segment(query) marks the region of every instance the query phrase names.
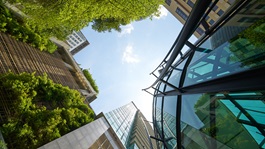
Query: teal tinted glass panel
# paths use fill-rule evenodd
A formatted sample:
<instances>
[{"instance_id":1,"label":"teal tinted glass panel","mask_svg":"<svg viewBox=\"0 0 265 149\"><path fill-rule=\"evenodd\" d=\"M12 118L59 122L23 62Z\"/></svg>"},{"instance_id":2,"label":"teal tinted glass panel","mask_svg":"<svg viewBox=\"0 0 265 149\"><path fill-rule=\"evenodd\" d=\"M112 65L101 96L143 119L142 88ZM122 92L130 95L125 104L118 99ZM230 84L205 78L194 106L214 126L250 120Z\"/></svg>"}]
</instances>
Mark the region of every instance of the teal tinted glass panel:
<instances>
[{"instance_id":1,"label":"teal tinted glass panel","mask_svg":"<svg viewBox=\"0 0 265 149\"><path fill-rule=\"evenodd\" d=\"M227 94L220 93L218 94L205 94L183 95L182 110L181 120L186 124L182 131L184 135L182 140L184 148L235 148L246 149L250 148L254 149L260 146L264 148L263 140L265 139L263 134L258 128L264 129L265 124L264 120L265 116L265 108L264 101L265 97L262 92L244 93L237 92L239 93ZM253 123L252 119L248 119L250 115L259 125ZM236 105L230 101L235 101L239 104ZM248 114L243 114L245 110Z\"/></svg>"},{"instance_id":2,"label":"teal tinted glass panel","mask_svg":"<svg viewBox=\"0 0 265 149\"><path fill-rule=\"evenodd\" d=\"M265 127L265 104L263 100L262 99L264 99L264 95L260 94L260 92L253 92L252 94L248 93L249 94L236 94L230 95L228 96L230 97L225 99L227 100L222 100L222 104L223 102L229 110L237 117L237 121L242 124L255 140L258 144L264 148L265 144L262 144L262 142L265 138L262 134L259 129L256 128L261 127L259 128L264 129ZM234 102L238 103L238 105L237 106L227 99L233 98ZM244 109L246 113L242 112L243 111L239 109L241 108ZM245 95L247 97L243 99L242 99ZM257 99L261 99L261 100L257 100ZM254 123L256 122L257 124Z\"/></svg>"},{"instance_id":3,"label":"teal tinted glass panel","mask_svg":"<svg viewBox=\"0 0 265 149\"><path fill-rule=\"evenodd\" d=\"M261 19L254 24L248 28L242 31L237 35L233 37L234 34L223 36L224 39L214 40L214 35L209 39L212 45L213 51L206 55L198 59L197 52L195 55L196 61L192 61L187 69L186 79L184 85L185 86L195 84L204 81L219 77L226 75L235 73L251 69L264 66L265 62L265 43L263 40L265 36L265 20ZM236 30L235 33L243 29L242 27L229 27L223 27L224 30L220 29L219 33L217 38L222 38L220 32L224 32Z\"/></svg>"}]
</instances>

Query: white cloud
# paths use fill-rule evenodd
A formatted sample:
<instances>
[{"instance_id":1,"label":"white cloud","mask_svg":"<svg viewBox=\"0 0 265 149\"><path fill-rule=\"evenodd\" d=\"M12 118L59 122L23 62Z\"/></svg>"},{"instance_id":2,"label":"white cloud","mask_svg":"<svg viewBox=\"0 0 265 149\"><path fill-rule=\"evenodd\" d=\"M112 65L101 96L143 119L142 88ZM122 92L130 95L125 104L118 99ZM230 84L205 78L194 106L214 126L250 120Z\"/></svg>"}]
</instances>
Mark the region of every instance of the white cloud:
<instances>
[{"instance_id":1,"label":"white cloud","mask_svg":"<svg viewBox=\"0 0 265 149\"><path fill-rule=\"evenodd\" d=\"M168 11L164 6L160 5L159 7L159 11L160 13L159 17L155 16L152 17L155 19L160 19L166 17L168 15Z\"/></svg>"},{"instance_id":2,"label":"white cloud","mask_svg":"<svg viewBox=\"0 0 265 149\"><path fill-rule=\"evenodd\" d=\"M128 63L136 63L140 62L140 60L137 55L133 53L133 47L129 45L128 45L123 53L122 61Z\"/></svg>"},{"instance_id":3,"label":"white cloud","mask_svg":"<svg viewBox=\"0 0 265 149\"><path fill-rule=\"evenodd\" d=\"M122 31L117 35L120 37L127 34L131 34L132 30L134 30L134 28L132 24L127 24L129 25L123 26L121 27Z\"/></svg>"}]
</instances>

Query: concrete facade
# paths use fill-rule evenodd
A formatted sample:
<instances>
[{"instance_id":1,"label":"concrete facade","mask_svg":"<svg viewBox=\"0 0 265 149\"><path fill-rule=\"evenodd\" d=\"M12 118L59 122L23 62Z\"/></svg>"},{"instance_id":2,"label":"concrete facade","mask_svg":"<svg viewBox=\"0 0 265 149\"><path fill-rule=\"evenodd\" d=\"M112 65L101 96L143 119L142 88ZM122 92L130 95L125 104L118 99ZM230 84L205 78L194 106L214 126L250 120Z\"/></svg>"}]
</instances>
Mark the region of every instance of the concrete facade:
<instances>
[{"instance_id":1,"label":"concrete facade","mask_svg":"<svg viewBox=\"0 0 265 149\"><path fill-rule=\"evenodd\" d=\"M71 53L73 55L77 53L87 46L88 45L90 44L87 40L86 38L81 31L75 32L77 31L73 31L73 33L67 36L67 38L66 42L69 44L70 48L69 50Z\"/></svg>"},{"instance_id":2,"label":"concrete facade","mask_svg":"<svg viewBox=\"0 0 265 149\"><path fill-rule=\"evenodd\" d=\"M106 121L104 117L102 117L98 119L73 131L59 138L40 147L37 149L96 149L100 148L105 149L123 149L123 147L120 141L114 132Z\"/></svg>"},{"instance_id":3,"label":"concrete facade","mask_svg":"<svg viewBox=\"0 0 265 149\"><path fill-rule=\"evenodd\" d=\"M186 21L192 9L192 8L196 2L196 0L165 0L165 2L164 7L174 16L183 24L185 24ZM219 0L216 5L206 18L205 20L209 26L213 25L225 12L235 1L236 0ZM205 31L204 27L201 25L200 25L195 32L194 34L198 39Z\"/></svg>"}]
</instances>

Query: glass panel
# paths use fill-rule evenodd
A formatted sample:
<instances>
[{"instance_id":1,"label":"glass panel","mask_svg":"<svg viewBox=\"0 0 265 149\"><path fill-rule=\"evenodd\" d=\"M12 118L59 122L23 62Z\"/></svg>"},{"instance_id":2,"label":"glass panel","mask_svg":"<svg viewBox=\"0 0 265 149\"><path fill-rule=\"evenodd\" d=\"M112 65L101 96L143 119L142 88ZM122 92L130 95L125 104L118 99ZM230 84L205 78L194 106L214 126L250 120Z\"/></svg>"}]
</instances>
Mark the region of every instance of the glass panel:
<instances>
[{"instance_id":1,"label":"glass panel","mask_svg":"<svg viewBox=\"0 0 265 149\"><path fill-rule=\"evenodd\" d=\"M182 104L182 113L181 118L182 122L186 124L182 129L182 135L183 133L182 141L183 145L186 149L189 148L238 148L242 149L257 148L264 148L265 146L262 141L265 139L264 135L265 113L265 105L264 101L265 97L261 92L253 92L251 96L249 93L237 93L232 96L225 94L221 93L217 94L205 94L187 95L183 95ZM253 123L253 118L257 123L258 124Z\"/></svg>"},{"instance_id":2,"label":"glass panel","mask_svg":"<svg viewBox=\"0 0 265 149\"><path fill-rule=\"evenodd\" d=\"M264 66L265 62L265 43L263 40L265 36L265 19L261 19L251 26L240 33L237 33L246 27L232 27L226 26L218 30L212 37L208 39L208 44L211 43L211 48L215 50L204 56L204 54L196 52L194 58L188 68L184 85L189 85L203 81L211 79L225 75L239 72L258 67ZM233 38L230 38L235 35L237 35ZM229 32L229 34L226 33Z\"/></svg>"},{"instance_id":3,"label":"glass panel","mask_svg":"<svg viewBox=\"0 0 265 149\"><path fill-rule=\"evenodd\" d=\"M159 91L164 92L164 90L165 84L161 82L160 82L158 86L159 86ZM160 92L156 93L159 94L159 93Z\"/></svg>"},{"instance_id":4,"label":"glass panel","mask_svg":"<svg viewBox=\"0 0 265 149\"><path fill-rule=\"evenodd\" d=\"M161 136L162 132L162 123L161 125L162 119L161 115L162 113L161 109L162 107L162 101L163 101L162 97L157 97L155 103L156 101L155 116L154 124L156 128L156 129Z\"/></svg>"},{"instance_id":5,"label":"glass panel","mask_svg":"<svg viewBox=\"0 0 265 149\"><path fill-rule=\"evenodd\" d=\"M163 124L165 139L172 138L167 142L167 146L170 148L175 148L176 146L176 111L177 97L175 96L166 96L165 98L164 96L164 100L163 117Z\"/></svg>"},{"instance_id":6,"label":"glass panel","mask_svg":"<svg viewBox=\"0 0 265 149\"><path fill-rule=\"evenodd\" d=\"M173 74L171 74L169 79L168 80L169 83L177 87L179 87L180 78L182 73L182 71L187 59L185 59L182 63L177 66L175 70L174 68L172 73ZM169 86L167 86L166 88L166 92L167 91L173 90L174 89Z\"/></svg>"}]
</instances>

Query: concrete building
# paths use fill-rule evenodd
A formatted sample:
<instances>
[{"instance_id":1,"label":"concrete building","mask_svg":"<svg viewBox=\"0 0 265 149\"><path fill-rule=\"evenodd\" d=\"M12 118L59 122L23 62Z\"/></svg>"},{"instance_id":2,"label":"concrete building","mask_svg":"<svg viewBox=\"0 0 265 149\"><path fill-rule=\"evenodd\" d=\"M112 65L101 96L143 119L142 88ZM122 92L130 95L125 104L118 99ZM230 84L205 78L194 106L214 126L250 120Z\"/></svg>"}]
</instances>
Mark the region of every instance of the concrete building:
<instances>
[{"instance_id":1,"label":"concrete building","mask_svg":"<svg viewBox=\"0 0 265 149\"><path fill-rule=\"evenodd\" d=\"M194 5L190 18L186 22L182 31L173 45L174 49L169 52L157 70L159 75L153 84L149 87L144 89L150 93L153 89L153 124L158 147L168 149L198 148L213 149L219 148L226 149L236 148L245 149L256 149L265 148L265 122L264 118L265 114L265 81L264 77L265 73L265 43L264 39L265 35L265 1L255 0L237 0L225 11L216 24L207 29L197 41L193 43L187 42L197 27L193 24L205 24L203 18L204 14L208 15L208 9L211 5L212 0L197 0L197 5ZM186 50L184 46L191 48ZM217 1L220 2L230 2L228 1Z\"/></svg>"},{"instance_id":2,"label":"concrete building","mask_svg":"<svg viewBox=\"0 0 265 149\"><path fill-rule=\"evenodd\" d=\"M70 47L69 51L70 51L72 55L76 54L77 53L87 46L88 44L89 46L89 43L86 38L81 31L75 32L77 31L73 31L73 33L68 36L67 35L67 40L66 40Z\"/></svg>"},{"instance_id":3,"label":"concrete building","mask_svg":"<svg viewBox=\"0 0 265 149\"><path fill-rule=\"evenodd\" d=\"M132 101L131 103L125 105L119 108L104 114L107 120L117 135L120 139L125 148L129 149L133 149L156 148L156 145L154 140L150 140L149 135L153 135L153 130L150 124L146 120L146 119L141 112L135 105Z\"/></svg>"},{"instance_id":4,"label":"concrete building","mask_svg":"<svg viewBox=\"0 0 265 149\"><path fill-rule=\"evenodd\" d=\"M105 119L104 117L101 117L92 122L77 129L69 133L38 148L39 149L125 149L113 130Z\"/></svg>"},{"instance_id":5,"label":"concrete building","mask_svg":"<svg viewBox=\"0 0 265 149\"><path fill-rule=\"evenodd\" d=\"M189 15L196 2L196 0L165 0L165 2L164 7L184 25L187 20ZM210 26L214 24L235 1L236 0L220 0L214 5L212 10L210 12L206 17L205 20L208 26ZM194 34L198 39L205 31L205 29L202 24L196 30L194 33Z\"/></svg>"}]
</instances>

